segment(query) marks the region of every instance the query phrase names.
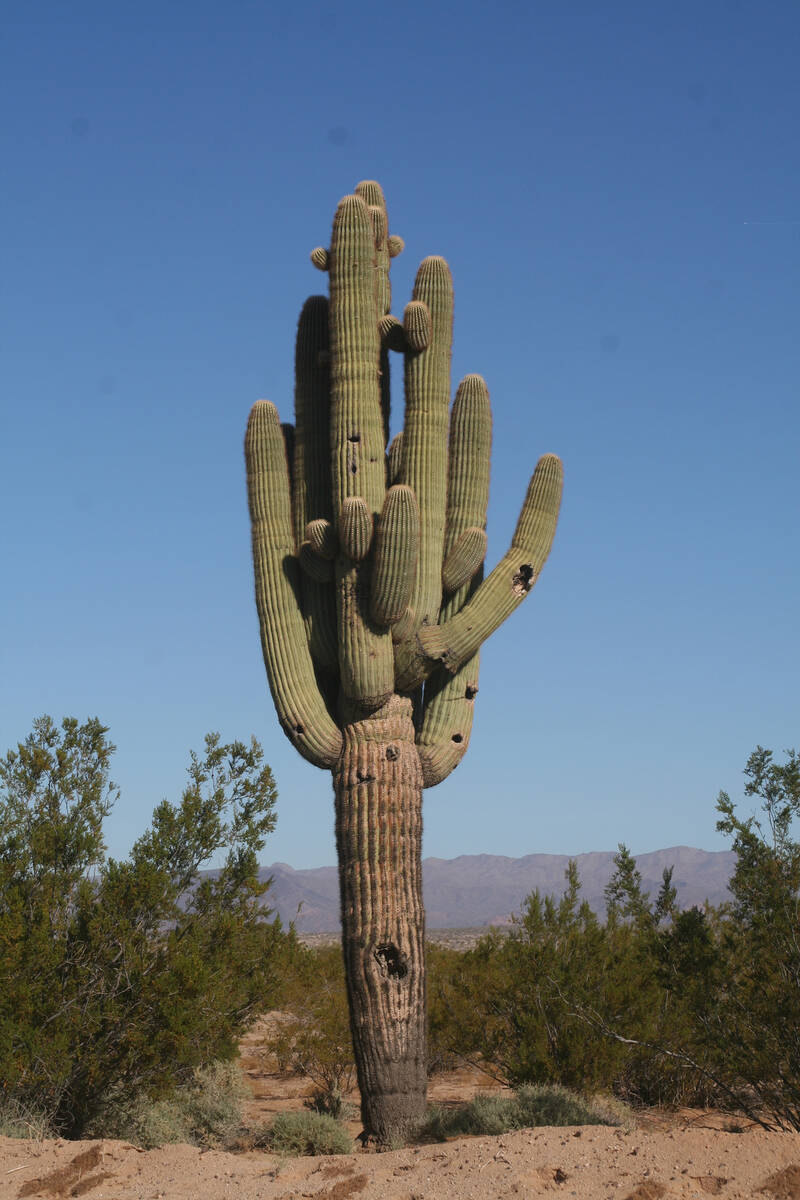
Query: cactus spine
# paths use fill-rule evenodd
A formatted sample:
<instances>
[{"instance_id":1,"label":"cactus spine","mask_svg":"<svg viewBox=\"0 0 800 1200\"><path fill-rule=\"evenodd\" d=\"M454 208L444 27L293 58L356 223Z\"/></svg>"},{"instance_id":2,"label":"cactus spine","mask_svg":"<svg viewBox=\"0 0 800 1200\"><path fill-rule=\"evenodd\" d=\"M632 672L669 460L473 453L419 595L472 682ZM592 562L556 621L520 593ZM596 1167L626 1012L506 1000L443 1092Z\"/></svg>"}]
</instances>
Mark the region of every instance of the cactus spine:
<instances>
[{"instance_id":1,"label":"cactus spine","mask_svg":"<svg viewBox=\"0 0 800 1200\"><path fill-rule=\"evenodd\" d=\"M251 412L245 443L257 609L269 685L282 728L304 758L333 773L344 951L354 1046L366 1137L385 1144L402 1135L424 1113L426 1082L424 931L421 880L422 791L449 775L467 751L478 685L479 647L531 590L551 550L563 482L559 458L545 454L534 472L509 551L483 580L491 425L488 389L479 375L462 380L450 414L450 364L453 312L452 281L447 263L437 256L423 260L402 323L390 313L389 263L403 248L402 239L390 233L383 192L374 181L364 181L337 207L330 246L312 251L312 263L329 276L330 298L311 296L301 312L297 335L294 438L281 426L274 405L260 400ZM389 447L389 349L404 353L405 430Z\"/></svg>"}]
</instances>

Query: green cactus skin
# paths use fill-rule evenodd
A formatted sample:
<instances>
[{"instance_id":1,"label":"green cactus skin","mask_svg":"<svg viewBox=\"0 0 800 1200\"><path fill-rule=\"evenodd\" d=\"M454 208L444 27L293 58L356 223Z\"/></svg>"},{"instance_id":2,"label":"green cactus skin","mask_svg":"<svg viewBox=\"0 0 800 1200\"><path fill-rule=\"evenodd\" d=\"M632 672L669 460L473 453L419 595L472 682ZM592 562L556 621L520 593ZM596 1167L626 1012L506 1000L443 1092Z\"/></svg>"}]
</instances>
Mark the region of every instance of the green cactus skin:
<instances>
[{"instance_id":1,"label":"green cactus skin","mask_svg":"<svg viewBox=\"0 0 800 1200\"><path fill-rule=\"evenodd\" d=\"M377 624L386 626L394 624L404 615L412 594L416 572L419 542L419 512L415 495L411 488L404 485L393 485L387 492L376 535L371 597L371 616Z\"/></svg>"},{"instance_id":2,"label":"green cactus skin","mask_svg":"<svg viewBox=\"0 0 800 1200\"><path fill-rule=\"evenodd\" d=\"M313 265L318 269L325 272L328 270L328 250L323 247L315 247L310 254L310 259Z\"/></svg>"},{"instance_id":3,"label":"green cactus skin","mask_svg":"<svg viewBox=\"0 0 800 1200\"><path fill-rule=\"evenodd\" d=\"M289 480L283 438L275 405L261 400L252 409L245 441L257 609L259 615L263 653L271 692L281 726L303 757L320 767L332 767L339 759L343 745L342 732L329 716L317 685L302 616L299 571L292 528Z\"/></svg>"},{"instance_id":4,"label":"green cactus skin","mask_svg":"<svg viewBox=\"0 0 800 1200\"><path fill-rule=\"evenodd\" d=\"M330 522L322 518L317 518L308 522L305 529L305 537L314 552L324 558L334 560L339 550L338 538L335 530Z\"/></svg>"},{"instance_id":5,"label":"green cactus skin","mask_svg":"<svg viewBox=\"0 0 800 1200\"><path fill-rule=\"evenodd\" d=\"M375 181L363 181L338 205L329 248L312 252L313 264L328 273L330 299L311 297L301 313L297 336L294 447L272 404L260 400L252 410L245 442L257 610L269 684L281 726L303 756L333 773L345 962L353 1039L366 1137L384 1145L404 1136L425 1111L426 1075L424 932L421 881L422 791L445 778L461 760L469 742L478 684L480 646L532 589L551 550L563 483L560 460L545 454L534 472L509 551L483 580L491 431L488 389L479 375L463 379L449 414L453 295L449 268L441 257L423 260L402 325L390 312L389 268L403 241L390 232L383 192ZM389 449L389 347L402 351L405 365L405 426Z\"/></svg>"},{"instance_id":6,"label":"green cactus skin","mask_svg":"<svg viewBox=\"0 0 800 1200\"><path fill-rule=\"evenodd\" d=\"M447 554L442 571L442 583L445 594L457 591L471 580L482 565L486 554L488 541L485 531L477 527L469 527L463 532Z\"/></svg>"},{"instance_id":7,"label":"green cactus skin","mask_svg":"<svg viewBox=\"0 0 800 1200\"><path fill-rule=\"evenodd\" d=\"M390 444L387 453L387 486L391 486L399 481L402 465L402 450L403 436L402 431L399 431Z\"/></svg>"},{"instance_id":8,"label":"green cactus skin","mask_svg":"<svg viewBox=\"0 0 800 1200\"><path fill-rule=\"evenodd\" d=\"M339 543L341 552L354 562L361 562L368 554L373 534L373 518L362 497L347 497L343 503L339 515Z\"/></svg>"}]
</instances>

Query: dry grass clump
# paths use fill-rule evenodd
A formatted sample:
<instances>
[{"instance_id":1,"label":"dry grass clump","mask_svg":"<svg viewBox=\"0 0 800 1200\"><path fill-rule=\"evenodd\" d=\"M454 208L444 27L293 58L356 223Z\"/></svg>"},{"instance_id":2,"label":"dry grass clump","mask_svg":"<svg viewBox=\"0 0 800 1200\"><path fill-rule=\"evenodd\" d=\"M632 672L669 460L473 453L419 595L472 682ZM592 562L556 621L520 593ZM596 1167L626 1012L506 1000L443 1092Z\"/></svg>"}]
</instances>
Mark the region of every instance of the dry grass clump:
<instances>
[{"instance_id":1,"label":"dry grass clump","mask_svg":"<svg viewBox=\"0 0 800 1200\"><path fill-rule=\"evenodd\" d=\"M511 1096L479 1094L470 1103L455 1109L433 1108L420 1129L420 1136L443 1140L450 1137L469 1135L495 1136L515 1130L540 1126L569 1126L594 1124L621 1125L621 1116L608 1105L586 1100L576 1093L557 1085L530 1085L521 1088Z\"/></svg>"}]
</instances>

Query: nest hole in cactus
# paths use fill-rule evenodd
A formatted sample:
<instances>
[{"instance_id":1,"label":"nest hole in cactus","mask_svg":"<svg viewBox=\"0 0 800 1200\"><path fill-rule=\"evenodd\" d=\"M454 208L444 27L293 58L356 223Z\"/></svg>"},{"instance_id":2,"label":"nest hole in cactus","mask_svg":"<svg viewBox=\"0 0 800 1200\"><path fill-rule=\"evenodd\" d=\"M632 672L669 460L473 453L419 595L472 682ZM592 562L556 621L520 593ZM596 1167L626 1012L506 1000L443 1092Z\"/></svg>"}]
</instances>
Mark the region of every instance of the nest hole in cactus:
<instances>
[{"instance_id":1,"label":"nest hole in cactus","mask_svg":"<svg viewBox=\"0 0 800 1200\"><path fill-rule=\"evenodd\" d=\"M389 978L403 979L408 973L408 963L407 956L397 947L390 942L376 947L374 955L384 974Z\"/></svg>"},{"instance_id":2,"label":"nest hole in cactus","mask_svg":"<svg viewBox=\"0 0 800 1200\"><path fill-rule=\"evenodd\" d=\"M531 589L535 581L533 568L531 564L524 563L520 565L519 569L512 578L512 591L517 595L526 595Z\"/></svg>"}]
</instances>

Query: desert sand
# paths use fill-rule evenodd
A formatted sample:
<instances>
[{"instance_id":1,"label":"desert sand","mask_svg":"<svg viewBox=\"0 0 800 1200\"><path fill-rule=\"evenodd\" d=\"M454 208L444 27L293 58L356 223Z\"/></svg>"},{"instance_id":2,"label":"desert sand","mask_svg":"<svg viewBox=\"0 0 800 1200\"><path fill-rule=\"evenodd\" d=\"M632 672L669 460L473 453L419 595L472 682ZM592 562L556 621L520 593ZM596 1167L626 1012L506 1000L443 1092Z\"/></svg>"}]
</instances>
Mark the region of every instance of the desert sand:
<instances>
[{"instance_id":1,"label":"desert sand","mask_svg":"<svg viewBox=\"0 0 800 1200\"><path fill-rule=\"evenodd\" d=\"M763 1197L767 1200L800 1200L800 1134L767 1132L747 1121L721 1115L695 1112L682 1114L642 1113L630 1129L596 1126L533 1129L495 1137L466 1138L383 1153L363 1151L344 1156L281 1159L260 1150L235 1153L178 1145L145 1152L121 1141L70 1142L62 1140L26 1141L0 1138L0 1197L23 1197L63 1198L86 1195L93 1200L290 1200L313 1197L341 1200L356 1196L369 1200L467 1200L489 1198L575 1197L579 1200L648 1200ZM272 1074L269 1059L258 1050L258 1029L242 1045L242 1064L254 1092L248 1119L266 1122L275 1111L300 1107L310 1088L307 1080ZM498 1086L478 1071L466 1069L434 1078L430 1097L441 1103L453 1103Z\"/></svg>"}]
</instances>

